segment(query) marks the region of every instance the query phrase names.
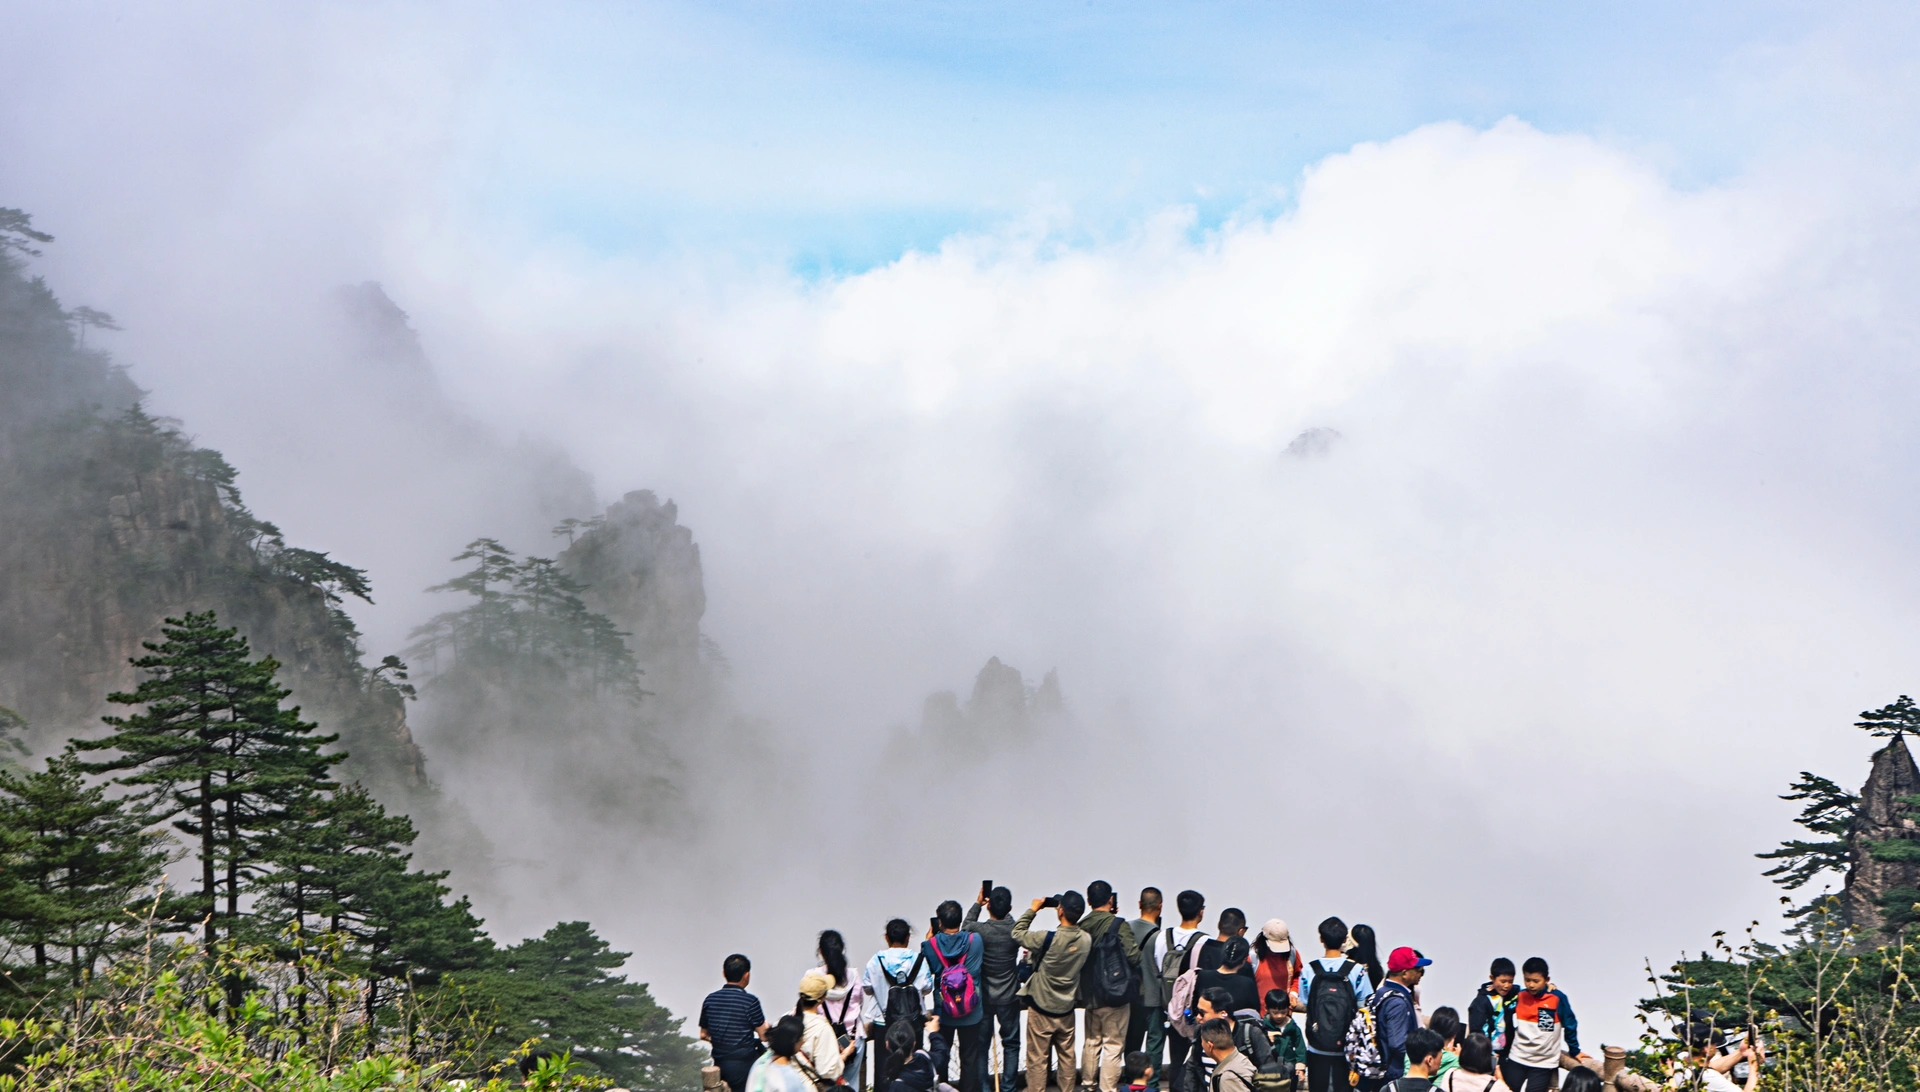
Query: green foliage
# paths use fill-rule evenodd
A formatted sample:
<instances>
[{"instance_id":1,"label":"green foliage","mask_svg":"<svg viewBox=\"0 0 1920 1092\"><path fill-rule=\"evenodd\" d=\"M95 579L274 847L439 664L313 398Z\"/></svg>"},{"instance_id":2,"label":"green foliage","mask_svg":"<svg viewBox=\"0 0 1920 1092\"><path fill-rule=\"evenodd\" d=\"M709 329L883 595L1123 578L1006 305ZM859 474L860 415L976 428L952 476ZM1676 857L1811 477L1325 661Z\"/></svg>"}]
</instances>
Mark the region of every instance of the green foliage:
<instances>
[{"instance_id":1,"label":"green foliage","mask_svg":"<svg viewBox=\"0 0 1920 1092\"><path fill-rule=\"evenodd\" d=\"M84 990L101 962L127 950L132 906L152 902L168 855L164 834L149 830L150 818L139 806L110 798L103 786L85 784L78 760L70 753L48 760L44 771L30 772L0 769L0 940L13 990L0 998L0 1008L22 997L43 998L59 987Z\"/></svg>"},{"instance_id":2,"label":"green foliage","mask_svg":"<svg viewBox=\"0 0 1920 1092\"><path fill-rule=\"evenodd\" d=\"M166 620L162 641L145 643L150 655L132 661L149 676L132 692L109 695L112 703L144 707L132 716L103 718L113 731L102 739L75 741L76 750L109 753L108 758L82 765L87 772L116 774L118 783L142 793L145 804L191 839L202 876L196 915L204 917L204 937L209 945L238 922L245 887L264 865L262 849L295 803L311 793L331 789L327 770L339 757L323 750L338 737L315 735L315 726L281 704L290 693L274 679L279 665L272 659L251 660L247 641L207 612Z\"/></svg>"},{"instance_id":3,"label":"green foliage","mask_svg":"<svg viewBox=\"0 0 1920 1092\"><path fill-rule=\"evenodd\" d=\"M1768 1088L1792 1092L1866 1092L1913 1087L1920 1078L1920 999L1914 978L1920 970L1920 949L1909 942L1866 948L1829 913L1821 913L1803 930L1800 942L1787 949L1757 941L1753 926L1737 950L1716 933L1714 953L1678 962L1665 975L1651 975L1656 995L1641 1004L1647 1051L1670 1065L1680 1052L1677 1043L1660 1040L1665 1024L1681 1022L1689 1012L1707 1014L1717 1028L1736 1034L1752 1027L1769 1046Z\"/></svg>"},{"instance_id":4,"label":"green foliage","mask_svg":"<svg viewBox=\"0 0 1920 1092\"><path fill-rule=\"evenodd\" d=\"M0 1073L0 1092L242 1092L415 1092L464 1086L477 1092L584 1092L607 1087L564 1054L530 1065L531 1044L494 1055L482 1052L485 1029L461 1006L422 1006L407 1013L401 1033L360 1020L352 1003L356 982L319 949L291 963L263 949L223 945L211 954L194 947L148 943L140 955L116 965L102 996L68 1014L0 1020L0 1056L13 1058L13 1072ZM229 1019L214 1015L231 981L250 984Z\"/></svg>"},{"instance_id":5,"label":"green foliage","mask_svg":"<svg viewBox=\"0 0 1920 1092\"><path fill-rule=\"evenodd\" d=\"M1909 862L1920 861L1920 843L1904 839L1871 842L1868 846L1869 853L1877 860L1888 862Z\"/></svg>"},{"instance_id":6,"label":"green foliage","mask_svg":"<svg viewBox=\"0 0 1920 1092\"><path fill-rule=\"evenodd\" d=\"M522 560L493 538L476 539L452 560L472 563L471 569L429 591L463 593L472 600L466 607L442 614L415 630L408 655L431 664L434 676L445 676L461 665L516 680L543 675L569 685L638 701L645 693L640 687L640 670L620 631L604 616L589 609L581 597L584 587L566 575L551 558L530 557Z\"/></svg>"},{"instance_id":7,"label":"green foliage","mask_svg":"<svg viewBox=\"0 0 1920 1092\"><path fill-rule=\"evenodd\" d=\"M1817 877L1846 871L1851 859L1850 839L1857 821L1859 796L1841 789L1833 780L1804 771L1782 800L1805 803L1796 822L1816 837L1790 840L1774 850L1756 855L1761 859L1781 862L1763 873L1787 890L1798 890ZM1819 898L1790 912L1793 916L1804 917L1822 903Z\"/></svg>"},{"instance_id":8,"label":"green foliage","mask_svg":"<svg viewBox=\"0 0 1920 1092\"><path fill-rule=\"evenodd\" d=\"M679 1033L676 1020L650 997L649 990L616 973L629 954L615 951L584 922L564 922L540 936L499 951L478 974L454 976L474 1005L498 1015L490 1038L496 1050L537 1038L545 1049L566 1052L595 1071L634 1089L682 1089L697 1086L702 1059L694 1044Z\"/></svg>"},{"instance_id":9,"label":"green foliage","mask_svg":"<svg viewBox=\"0 0 1920 1092\"><path fill-rule=\"evenodd\" d=\"M1862 712L1856 726L1879 738L1899 738L1903 735L1920 731L1920 709L1911 698L1903 694L1892 703L1879 709Z\"/></svg>"}]
</instances>

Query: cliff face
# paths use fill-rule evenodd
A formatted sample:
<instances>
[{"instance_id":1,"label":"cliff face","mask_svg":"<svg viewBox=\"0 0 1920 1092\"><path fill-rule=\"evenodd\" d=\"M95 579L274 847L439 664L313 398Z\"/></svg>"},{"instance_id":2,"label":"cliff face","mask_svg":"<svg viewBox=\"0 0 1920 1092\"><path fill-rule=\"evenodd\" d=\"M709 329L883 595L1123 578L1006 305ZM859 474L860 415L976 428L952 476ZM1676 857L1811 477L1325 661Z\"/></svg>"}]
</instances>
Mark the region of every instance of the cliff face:
<instances>
[{"instance_id":1,"label":"cliff face","mask_svg":"<svg viewBox=\"0 0 1920 1092\"><path fill-rule=\"evenodd\" d=\"M677 507L670 501L663 503L649 490L628 493L585 529L558 559L565 573L586 586L582 596L590 607L609 618L628 635L627 643L645 674L644 686L672 710L704 699L710 680L702 660L703 644L700 625L706 606L700 551L689 528L677 524Z\"/></svg>"},{"instance_id":2,"label":"cliff face","mask_svg":"<svg viewBox=\"0 0 1920 1092\"><path fill-rule=\"evenodd\" d=\"M1852 860L1843 894L1843 913L1848 924L1864 933L1888 928L1886 909L1890 895L1920 901L1920 860L1907 853L1888 853L1887 846L1907 844L1920 835L1920 824L1910 817L1909 799L1920 795L1920 771L1903 738L1897 737L1874 755L1870 774L1863 788L1850 843Z\"/></svg>"},{"instance_id":3,"label":"cliff face","mask_svg":"<svg viewBox=\"0 0 1920 1092\"><path fill-rule=\"evenodd\" d=\"M136 405L140 393L103 354L82 347L66 312L40 281L27 279L17 258L0 259L0 414L0 700L31 725L30 744L48 750L71 735L95 732L109 691L131 689L140 674L128 664L167 616L208 608L284 665L282 677L307 717L340 734L351 757L343 771L403 809L429 793L422 756L409 733L402 696L363 667L355 628L336 605L348 569L317 554L288 548L274 529L248 513L233 485L234 472L217 453L194 447L171 423L146 416Z\"/></svg>"}]
</instances>

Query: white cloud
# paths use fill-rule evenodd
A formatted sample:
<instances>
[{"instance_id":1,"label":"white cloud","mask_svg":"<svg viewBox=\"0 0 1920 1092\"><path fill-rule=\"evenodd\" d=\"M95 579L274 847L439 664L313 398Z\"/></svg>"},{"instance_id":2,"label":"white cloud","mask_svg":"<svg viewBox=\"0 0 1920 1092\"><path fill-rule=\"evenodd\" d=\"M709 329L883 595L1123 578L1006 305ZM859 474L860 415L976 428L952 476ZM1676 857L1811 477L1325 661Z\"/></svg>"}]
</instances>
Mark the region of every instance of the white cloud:
<instances>
[{"instance_id":1,"label":"white cloud","mask_svg":"<svg viewBox=\"0 0 1920 1092\"><path fill-rule=\"evenodd\" d=\"M168 409L236 458L255 506L299 538L371 566L383 606L367 620L384 649L426 608L411 588L477 529L428 513L347 527L337 516L384 489L395 513L421 481L397 444L328 398L290 318L336 282L376 277L414 314L449 387L485 418L567 444L607 493L647 486L675 497L704 546L715 630L756 706L834 760L859 754L931 689L958 686L991 653L1035 673L1056 664L1082 717L1103 728L1121 706L1175 818L1145 822L1134 852L1049 871L1057 856L1019 844L1017 808L982 816L980 855L1033 883L1199 883L1263 916L1357 915L1440 956L1433 995L1458 996L1487 955L1548 953L1596 1026L1623 1035L1638 962L1770 909L1752 860L1786 825L1774 794L1802 765L1851 778L1864 751L1843 721L1913 685L1911 466L1913 227L1900 161L1771 167L1710 187L1681 188L1634 151L1509 120L1485 129L1435 124L1316 163L1281 214L1249 213L1212 229L1176 208L1106 240L1051 217L955 239L859 275L813 283L710 255L657 261L589 254L487 213L488 115L470 114L466 94L486 61L409 36L371 37L350 17L266 36L287 50L227 57L257 99L166 81L162 68L218 69L221 49L182 32L47 94L94 104L44 128L17 101L6 130L55 166L0 168L62 240L49 262L59 289L127 319L122 351ZM658 952L651 914L616 877L511 917L592 914L655 968L682 1010L711 971L708 951ZM928 895L861 875L807 904L854 936ZM124 136L118 103L153 128L116 151L72 152L75 131ZM1305 427L1337 428L1344 439L1319 461L1280 454ZM1280 813L1296 839L1248 873L1246 849ZM1171 788L1169 753L1219 746L1186 789ZM1542 914L1489 915L1487 900L1522 896ZM804 956L800 919L763 943ZM112 159L126 170L68 182L83 167ZM756 906L707 919L744 931ZM1220 844L1173 844L1203 828L1224 834Z\"/></svg>"}]
</instances>

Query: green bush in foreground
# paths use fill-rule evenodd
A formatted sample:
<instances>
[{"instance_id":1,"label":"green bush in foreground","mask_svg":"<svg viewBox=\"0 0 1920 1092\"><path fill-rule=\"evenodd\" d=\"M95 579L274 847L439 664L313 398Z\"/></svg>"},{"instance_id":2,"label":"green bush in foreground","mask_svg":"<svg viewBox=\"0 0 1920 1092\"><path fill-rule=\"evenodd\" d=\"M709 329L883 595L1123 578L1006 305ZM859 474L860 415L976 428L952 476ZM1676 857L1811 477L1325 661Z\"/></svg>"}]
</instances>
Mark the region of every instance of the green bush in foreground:
<instances>
[{"instance_id":1,"label":"green bush in foreground","mask_svg":"<svg viewBox=\"0 0 1920 1092\"><path fill-rule=\"evenodd\" d=\"M106 979L81 995L61 999L56 1014L0 1019L0 1092L336 1092L441 1090L571 1092L608 1088L612 1081L584 1075L568 1053L545 1054L535 1039L502 1058L482 1054L499 1020L489 1004L452 989L429 995L393 1021L365 1022L358 978L338 966L324 944L292 962L276 961L266 949L221 948L212 956L196 944L151 940L142 953L114 964ZM243 983L238 1004L231 1004L233 982Z\"/></svg>"}]
</instances>

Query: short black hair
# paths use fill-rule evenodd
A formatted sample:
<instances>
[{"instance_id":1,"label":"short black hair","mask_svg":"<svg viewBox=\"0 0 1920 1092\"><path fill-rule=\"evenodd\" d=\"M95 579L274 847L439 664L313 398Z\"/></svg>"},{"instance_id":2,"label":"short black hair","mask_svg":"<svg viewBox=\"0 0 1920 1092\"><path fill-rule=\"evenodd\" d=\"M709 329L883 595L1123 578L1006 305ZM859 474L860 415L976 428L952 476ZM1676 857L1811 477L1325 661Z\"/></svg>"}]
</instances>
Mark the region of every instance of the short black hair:
<instances>
[{"instance_id":1,"label":"short black hair","mask_svg":"<svg viewBox=\"0 0 1920 1092\"><path fill-rule=\"evenodd\" d=\"M1483 1033L1475 1032L1465 1036L1459 1055L1460 1068L1467 1073L1482 1075L1492 1075L1494 1071L1494 1053L1490 1037Z\"/></svg>"},{"instance_id":2,"label":"short black hair","mask_svg":"<svg viewBox=\"0 0 1920 1092\"><path fill-rule=\"evenodd\" d=\"M1143 910L1158 910L1162 908L1164 900L1163 894L1157 887L1149 886L1142 889L1139 898L1139 907Z\"/></svg>"},{"instance_id":3,"label":"short black hair","mask_svg":"<svg viewBox=\"0 0 1920 1092\"><path fill-rule=\"evenodd\" d=\"M1283 990L1276 989L1268 991L1264 999L1264 1004L1268 1014L1277 1021L1290 1018L1291 1010L1291 1001L1289 995Z\"/></svg>"},{"instance_id":4,"label":"short black hair","mask_svg":"<svg viewBox=\"0 0 1920 1092\"><path fill-rule=\"evenodd\" d=\"M726 983L738 983L745 979L751 969L751 962L748 957L743 954L736 953L727 956L723 962L723 978Z\"/></svg>"},{"instance_id":5,"label":"short black hair","mask_svg":"<svg viewBox=\"0 0 1920 1092\"><path fill-rule=\"evenodd\" d=\"M1125 1054L1120 1078L1121 1082L1129 1084L1142 1080L1151 1066L1151 1059L1145 1052L1136 1050Z\"/></svg>"},{"instance_id":6,"label":"short black hair","mask_svg":"<svg viewBox=\"0 0 1920 1092\"><path fill-rule=\"evenodd\" d=\"M1420 1063L1442 1052L1444 1042L1439 1034L1429 1028L1415 1028L1408 1033L1405 1045L1406 1056L1408 1063Z\"/></svg>"},{"instance_id":7,"label":"short black hair","mask_svg":"<svg viewBox=\"0 0 1920 1092\"><path fill-rule=\"evenodd\" d=\"M1205 1000L1218 1016L1225 1017L1230 1015L1234 1009L1232 992L1223 987L1214 986L1201 991L1197 1000Z\"/></svg>"},{"instance_id":8,"label":"short black hair","mask_svg":"<svg viewBox=\"0 0 1920 1092\"><path fill-rule=\"evenodd\" d=\"M1215 1048L1231 1048L1235 1046L1231 1027L1227 1020L1218 1018L1205 1021L1196 1029L1196 1039Z\"/></svg>"},{"instance_id":9,"label":"short black hair","mask_svg":"<svg viewBox=\"0 0 1920 1092\"><path fill-rule=\"evenodd\" d=\"M1076 924L1086 912L1086 902L1078 892L1068 891L1061 894L1059 908L1061 915L1068 924Z\"/></svg>"},{"instance_id":10,"label":"short black hair","mask_svg":"<svg viewBox=\"0 0 1920 1092\"><path fill-rule=\"evenodd\" d=\"M1465 1029L1457 1009L1450 1006L1442 1006L1435 1009L1429 1018L1427 1027L1440 1036L1443 1043L1457 1042Z\"/></svg>"},{"instance_id":11,"label":"short black hair","mask_svg":"<svg viewBox=\"0 0 1920 1092\"><path fill-rule=\"evenodd\" d=\"M1318 927L1318 935L1324 949L1333 950L1341 948L1349 937L1348 925L1336 916L1323 920Z\"/></svg>"},{"instance_id":12,"label":"short black hair","mask_svg":"<svg viewBox=\"0 0 1920 1092\"><path fill-rule=\"evenodd\" d=\"M1544 958L1536 956L1526 959L1522 968L1525 975L1539 975L1545 977L1550 975L1549 965Z\"/></svg>"},{"instance_id":13,"label":"short black hair","mask_svg":"<svg viewBox=\"0 0 1920 1092\"><path fill-rule=\"evenodd\" d=\"M888 943L894 945L905 944L912 934L911 926L903 919L894 918L885 925L885 936Z\"/></svg>"},{"instance_id":14,"label":"short black hair","mask_svg":"<svg viewBox=\"0 0 1920 1092\"><path fill-rule=\"evenodd\" d=\"M1517 974L1514 962L1509 958L1503 956L1493 959L1489 971L1489 979L1505 976L1511 977Z\"/></svg>"},{"instance_id":15,"label":"short black hair","mask_svg":"<svg viewBox=\"0 0 1920 1092\"><path fill-rule=\"evenodd\" d=\"M1243 911L1235 907L1229 907L1221 911L1218 920L1219 932L1223 933L1237 932L1243 930L1247 927L1247 918Z\"/></svg>"},{"instance_id":16,"label":"short black hair","mask_svg":"<svg viewBox=\"0 0 1920 1092\"><path fill-rule=\"evenodd\" d=\"M988 899L988 911L994 918L1004 918L1010 913L1012 905L1012 893L1006 886L996 886L990 891Z\"/></svg>"},{"instance_id":17,"label":"short black hair","mask_svg":"<svg viewBox=\"0 0 1920 1092\"><path fill-rule=\"evenodd\" d=\"M1189 889L1180 892L1176 897L1176 906L1183 920L1194 920L1200 917L1205 908L1205 900L1203 895L1196 891Z\"/></svg>"},{"instance_id":18,"label":"short black hair","mask_svg":"<svg viewBox=\"0 0 1920 1092\"><path fill-rule=\"evenodd\" d=\"M956 929L960 926L962 919L962 910L960 904L954 900L946 900L939 904L935 915L942 929Z\"/></svg>"},{"instance_id":19,"label":"short black hair","mask_svg":"<svg viewBox=\"0 0 1920 1092\"><path fill-rule=\"evenodd\" d=\"M1108 905L1115 897L1115 892L1111 884L1103 880L1096 880L1089 884L1086 890L1086 902L1089 907L1102 908Z\"/></svg>"}]
</instances>

